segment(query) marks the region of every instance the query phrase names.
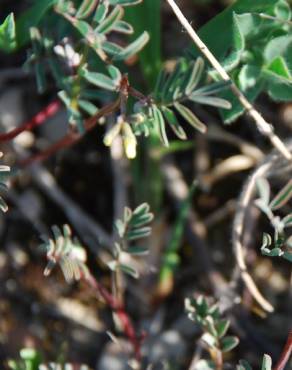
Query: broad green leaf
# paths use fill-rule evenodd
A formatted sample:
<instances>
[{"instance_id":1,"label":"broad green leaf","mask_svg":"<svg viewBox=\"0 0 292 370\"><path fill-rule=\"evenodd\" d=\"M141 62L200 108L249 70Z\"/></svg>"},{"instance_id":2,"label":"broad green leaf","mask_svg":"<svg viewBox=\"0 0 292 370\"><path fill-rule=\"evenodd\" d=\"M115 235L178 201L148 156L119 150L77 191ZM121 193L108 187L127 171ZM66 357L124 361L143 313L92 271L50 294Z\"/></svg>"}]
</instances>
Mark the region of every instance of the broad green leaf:
<instances>
[{"instance_id":1,"label":"broad green leaf","mask_svg":"<svg viewBox=\"0 0 292 370\"><path fill-rule=\"evenodd\" d=\"M7 52L9 52L13 51L16 47L16 34L15 25L14 14L10 13L6 18L2 24L0 26L0 50Z\"/></svg>"},{"instance_id":2,"label":"broad green leaf","mask_svg":"<svg viewBox=\"0 0 292 370\"><path fill-rule=\"evenodd\" d=\"M292 100L292 83L282 82L271 82L270 80L267 91L269 95L273 100L278 101L282 101L291 102Z\"/></svg>"},{"instance_id":3,"label":"broad green leaf","mask_svg":"<svg viewBox=\"0 0 292 370\"><path fill-rule=\"evenodd\" d=\"M255 87L259 79L261 73L261 69L258 67L253 65L245 64L240 70L238 77L239 86L244 93L250 89Z\"/></svg>"},{"instance_id":4,"label":"broad green leaf","mask_svg":"<svg viewBox=\"0 0 292 370\"><path fill-rule=\"evenodd\" d=\"M101 73L92 72L86 71L88 70L83 70L81 76L85 79L90 83L101 88L111 91L116 91L117 89L117 87L113 80L107 76Z\"/></svg>"},{"instance_id":5,"label":"broad green leaf","mask_svg":"<svg viewBox=\"0 0 292 370\"><path fill-rule=\"evenodd\" d=\"M246 13L262 13L269 12L274 6L276 0L237 0L235 3L213 18L204 26L199 31L199 35L215 56L221 60L231 48L233 44L233 20L232 22L233 13L239 14ZM193 45L190 52L196 57L199 53Z\"/></svg>"},{"instance_id":6,"label":"broad green leaf","mask_svg":"<svg viewBox=\"0 0 292 370\"><path fill-rule=\"evenodd\" d=\"M270 356L265 354L263 360L261 370L272 370L272 361Z\"/></svg>"},{"instance_id":7,"label":"broad green leaf","mask_svg":"<svg viewBox=\"0 0 292 370\"><path fill-rule=\"evenodd\" d=\"M232 22L232 26L233 30L232 31L233 39L232 46L232 50L225 60L224 60L222 64L224 68L228 71L232 69L238 65L241 59L245 46L245 39L242 31L239 25L239 20L238 17L240 16L235 13L233 13Z\"/></svg>"},{"instance_id":8,"label":"broad green leaf","mask_svg":"<svg viewBox=\"0 0 292 370\"><path fill-rule=\"evenodd\" d=\"M76 14L76 18L81 19L83 19L89 17L96 7L98 3L98 0L83 0L83 1L78 9L77 13Z\"/></svg>"},{"instance_id":9,"label":"broad green leaf","mask_svg":"<svg viewBox=\"0 0 292 370\"><path fill-rule=\"evenodd\" d=\"M280 208L284 205L291 199L292 195L292 180L290 180L284 187L274 198L271 202L270 205L270 207L272 210L276 210Z\"/></svg>"},{"instance_id":10,"label":"broad green leaf","mask_svg":"<svg viewBox=\"0 0 292 370\"><path fill-rule=\"evenodd\" d=\"M228 91L223 94L222 93L222 97L231 103L232 107L232 110L220 110L220 113L224 121L224 123L229 124L235 121L245 110L231 91ZM249 101L253 101L258 97L262 90L264 86L264 82L261 78L258 82L255 87L250 89L245 92L246 97Z\"/></svg>"},{"instance_id":11,"label":"broad green leaf","mask_svg":"<svg viewBox=\"0 0 292 370\"><path fill-rule=\"evenodd\" d=\"M35 0L35 4L22 14L16 21L16 28L17 48L24 46L29 40L30 35L29 34L29 29L32 27L36 27L42 19L52 7L56 4L58 0L46 0L38 1L40 0Z\"/></svg>"},{"instance_id":12,"label":"broad green leaf","mask_svg":"<svg viewBox=\"0 0 292 370\"><path fill-rule=\"evenodd\" d=\"M270 63L266 69L268 71L281 78L287 79L288 81L292 82L292 80L290 72L288 67L283 57L282 56L278 56Z\"/></svg>"},{"instance_id":13,"label":"broad green leaf","mask_svg":"<svg viewBox=\"0 0 292 370\"><path fill-rule=\"evenodd\" d=\"M232 336L226 336L228 337L224 337L221 341L221 348L222 352L228 352L230 351L238 345L239 341L240 340L236 337Z\"/></svg>"},{"instance_id":14,"label":"broad green leaf","mask_svg":"<svg viewBox=\"0 0 292 370\"><path fill-rule=\"evenodd\" d=\"M182 127L179 124L175 114L174 114L172 110L167 107L163 106L161 108L165 118L169 124L169 125L179 139L186 140L187 138L186 134Z\"/></svg>"},{"instance_id":15,"label":"broad green leaf","mask_svg":"<svg viewBox=\"0 0 292 370\"><path fill-rule=\"evenodd\" d=\"M284 35L272 38L269 42L265 47L264 52L264 57L267 64L270 63L278 57L281 56L285 55L286 51L290 48L291 48L292 42L292 34L288 35Z\"/></svg>"},{"instance_id":16,"label":"broad green leaf","mask_svg":"<svg viewBox=\"0 0 292 370\"><path fill-rule=\"evenodd\" d=\"M113 57L113 60L124 60L129 58L136 54L146 45L149 40L149 35L147 32L143 32L137 39L125 48L118 54Z\"/></svg>"},{"instance_id":17,"label":"broad green leaf","mask_svg":"<svg viewBox=\"0 0 292 370\"><path fill-rule=\"evenodd\" d=\"M174 106L182 117L191 125L200 132L202 133L206 133L207 129L207 127L194 115L190 109L183 105L179 103L175 103Z\"/></svg>"},{"instance_id":18,"label":"broad green leaf","mask_svg":"<svg viewBox=\"0 0 292 370\"><path fill-rule=\"evenodd\" d=\"M276 6L274 12L276 17L280 18L278 19L286 20L286 21L291 19L291 9L289 3L286 3L288 2L284 0L280 0Z\"/></svg>"}]
</instances>

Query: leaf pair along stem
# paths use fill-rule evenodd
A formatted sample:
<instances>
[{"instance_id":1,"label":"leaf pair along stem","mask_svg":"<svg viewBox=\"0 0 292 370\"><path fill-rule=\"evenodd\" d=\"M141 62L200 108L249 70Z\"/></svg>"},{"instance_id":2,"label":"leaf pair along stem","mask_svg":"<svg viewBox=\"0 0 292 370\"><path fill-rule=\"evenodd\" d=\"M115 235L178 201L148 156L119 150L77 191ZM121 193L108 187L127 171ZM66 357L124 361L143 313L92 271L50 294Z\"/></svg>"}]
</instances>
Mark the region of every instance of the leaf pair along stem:
<instances>
[{"instance_id":1,"label":"leaf pair along stem","mask_svg":"<svg viewBox=\"0 0 292 370\"><path fill-rule=\"evenodd\" d=\"M249 101L241 91L236 85L228 74L216 58L211 52L207 46L200 38L189 22L184 15L178 6L175 0L166 0L170 6L180 22L187 32L200 51L218 73L223 80L231 83L230 89L233 93L238 99L241 104L246 110L247 112L254 121L259 131L265 136L269 139L272 144L287 160L292 161L292 155L286 147L280 138L274 133L274 129L272 125L268 123Z\"/></svg>"},{"instance_id":2,"label":"leaf pair along stem","mask_svg":"<svg viewBox=\"0 0 292 370\"><path fill-rule=\"evenodd\" d=\"M180 9L174 0L166 0L178 19L200 51L218 73L223 80L231 83L230 89L251 117L254 121L259 131L268 138L272 144L281 154L287 161L292 161L292 155L280 138L275 134L273 126L267 122L248 100L238 87L236 85L222 66L206 45L200 38ZM243 226L240 221L234 230L235 250L238 265L240 269L242 279L252 295L257 301L263 309L269 312L273 311L272 305L262 296L247 269L241 244L239 241Z\"/></svg>"},{"instance_id":3,"label":"leaf pair along stem","mask_svg":"<svg viewBox=\"0 0 292 370\"><path fill-rule=\"evenodd\" d=\"M137 99L145 101L150 104L150 100L140 92L130 86L128 80L127 76L123 76L120 86L119 93L119 97L115 101L108 104L99 110L96 114L84 121L84 133L81 133L72 128L65 136L55 143L53 144L43 151L23 160L19 163L21 167L24 167L32 164L32 163L44 160L48 158L59 150L69 147L82 139L84 135L93 129L97 125L98 120L111 114L119 110L122 115L125 119L126 111L126 105L129 95L130 95ZM2 134L8 136L7 140L14 138L23 131L31 129L37 125L43 123L45 119L40 123L36 124L37 120L32 120L30 124L26 124L15 130L14 136L12 138L12 133ZM42 114L42 110L36 117ZM60 103L58 103L58 107L60 107ZM44 109L48 111L48 107ZM0 143L1 141L1 134L0 136ZM56 102L51 104L57 104ZM45 118L49 118L48 117L43 116Z\"/></svg>"}]
</instances>

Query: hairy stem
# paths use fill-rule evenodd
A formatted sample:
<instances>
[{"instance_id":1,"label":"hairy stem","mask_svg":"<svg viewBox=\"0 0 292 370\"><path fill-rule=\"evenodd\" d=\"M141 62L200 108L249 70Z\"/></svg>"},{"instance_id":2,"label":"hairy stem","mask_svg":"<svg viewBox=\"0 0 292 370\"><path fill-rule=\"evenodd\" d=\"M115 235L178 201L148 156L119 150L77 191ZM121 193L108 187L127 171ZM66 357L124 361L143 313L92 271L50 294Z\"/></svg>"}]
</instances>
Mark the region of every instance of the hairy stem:
<instances>
[{"instance_id":1,"label":"hairy stem","mask_svg":"<svg viewBox=\"0 0 292 370\"><path fill-rule=\"evenodd\" d=\"M137 335L134 327L132 321L126 311L124 305L120 302L100 283L95 279L93 275L89 275L86 280L89 285L99 293L106 303L116 314L119 319L121 325L123 329L124 333L128 338L133 348L136 360L140 363L141 357L141 338Z\"/></svg>"},{"instance_id":2,"label":"hairy stem","mask_svg":"<svg viewBox=\"0 0 292 370\"><path fill-rule=\"evenodd\" d=\"M238 99L241 104L246 110L250 116L254 121L259 131L270 140L273 146L288 160L292 160L292 156L282 141L274 132L273 126L266 121L262 116L248 100L232 80L228 74L208 48L200 38L186 18L181 11L177 4L175 0L166 0L179 20L182 25L186 30L198 48L205 57L213 67L218 73L222 79L222 80L231 82L231 90Z\"/></svg>"},{"instance_id":3,"label":"hairy stem","mask_svg":"<svg viewBox=\"0 0 292 370\"><path fill-rule=\"evenodd\" d=\"M292 330L290 330L290 334L289 332L288 338L282 353L278 362L274 368L274 370L284 370L291 356L292 352Z\"/></svg>"},{"instance_id":4,"label":"hairy stem","mask_svg":"<svg viewBox=\"0 0 292 370\"><path fill-rule=\"evenodd\" d=\"M24 131L31 130L36 127L41 125L49 118L55 114L60 110L61 106L61 104L59 100L55 100L39 112L30 120L19 127L18 127L14 129L9 132L0 134L0 142L8 141L13 139L23 132Z\"/></svg>"}]
</instances>

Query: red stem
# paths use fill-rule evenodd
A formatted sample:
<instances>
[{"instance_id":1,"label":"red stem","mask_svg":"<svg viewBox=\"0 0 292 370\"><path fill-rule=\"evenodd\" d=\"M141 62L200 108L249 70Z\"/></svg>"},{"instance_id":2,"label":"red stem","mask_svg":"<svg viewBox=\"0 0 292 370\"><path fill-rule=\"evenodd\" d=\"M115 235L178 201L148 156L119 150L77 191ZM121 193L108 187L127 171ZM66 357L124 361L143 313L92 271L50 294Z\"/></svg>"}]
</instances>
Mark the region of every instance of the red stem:
<instances>
[{"instance_id":1,"label":"red stem","mask_svg":"<svg viewBox=\"0 0 292 370\"><path fill-rule=\"evenodd\" d=\"M107 304L117 315L123 328L123 330L132 345L135 355L136 360L140 362L141 358L141 337L137 335L132 322L125 309L124 305L117 301L115 297L101 284L91 275L85 279L93 289L94 288L98 292L102 297Z\"/></svg>"},{"instance_id":2,"label":"red stem","mask_svg":"<svg viewBox=\"0 0 292 370\"><path fill-rule=\"evenodd\" d=\"M279 360L277 364L274 368L274 370L284 370L284 369L288 362L291 356L292 350L292 331L291 329L286 343L282 353Z\"/></svg>"},{"instance_id":3,"label":"red stem","mask_svg":"<svg viewBox=\"0 0 292 370\"><path fill-rule=\"evenodd\" d=\"M43 151L26 159L20 162L20 166L27 166L35 162L44 160L51 156L59 150L70 146L78 142L85 134L93 129L96 125L99 119L110 114L120 107L120 97L115 101L107 105L102 108L93 116L86 120L84 124L85 132L83 135L78 132L72 130L68 132L65 136L55 143Z\"/></svg>"},{"instance_id":4,"label":"red stem","mask_svg":"<svg viewBox=\"0 0 292 370\"><path fill-rule=\"evenodd\" d=\"M31 120L16 128L7 133L4 133L0 134L0 142L8 141L13 139L17 136L24 131L28 130L32 130L33 128L41 125L49 118L55 114L60 110L61 106L61 104L59 100L55 100L52 102L46 107L34 116Z\"/></svg>"}]
</instances>

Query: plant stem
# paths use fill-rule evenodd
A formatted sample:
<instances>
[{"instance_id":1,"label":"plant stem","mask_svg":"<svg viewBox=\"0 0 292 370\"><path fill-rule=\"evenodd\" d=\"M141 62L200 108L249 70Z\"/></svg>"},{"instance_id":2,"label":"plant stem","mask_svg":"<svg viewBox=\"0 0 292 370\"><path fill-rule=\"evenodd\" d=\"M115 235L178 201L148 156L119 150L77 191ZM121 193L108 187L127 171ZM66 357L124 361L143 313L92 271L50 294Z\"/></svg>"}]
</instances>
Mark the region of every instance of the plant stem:
<instances>
[{"instance_id":1,"label":"plant stem","mask_svg":"<svg viewBox=\"0 0 292 370\"><path fill-rule=\"evenodd\" d=\"M110 103L102 108L93 116L86 120L84 124L85 132L83 135L78 132L72 130L61 139L43 151L24 160L19 164L22 166L27 166L35 162L44 160L59 150L70 146L78 142L85 134L93 129L96 125L99 119L112 113L119 108L120 104L120 98L112 103Z\"/></svg>"},{"instance_id":2,"label":"plant stem","mask_svg":"<svg viewBox=\"0 0 292 370\"><path fill-rule=\"evenodd\" d=\"M284 369L288 362L291 356L292 352L292 330L290 330L290 332L288 336L288 338L282 353L278 362L274 368L274 370L284 370Z\"/></svg>"},{"instance_id":3,"label":"plant stem","mask_svg":"<svg viewBox=\"0 0 292 370\"><path fill-rule=\"evenodd\" d=\"M125 335L127 336L133 347L134 352L136 360L140 363L141 359L141 338L137 335L134 327L130 318L125 310L124 305L120 302L100 283L96 280L94 276L90 274L86 279L85 279L90 286L97 291L104 300L109 307L114 311L119 319Z\"/></svg>"},{"instance_id":4,"label":"plant stem","mask_svg":"<svg viewBox=\"0 0 292 370\"><path fill-rule=\"evenodd\" d=\"M0 134L0 142L8 141L13 139L17 136L24 131L28 130L32 130L33 128L41 125L49 118L55 114L60 110L61 106L61 104L59 100L55 100L52 102L47 106L39 112L30 120L19 127L18 127L14 129L9 132Z\"/></svg>"},{"instance_id":5,"label":"plant stem","mask_svg":"<svg viewBox=\"0 0 292 370\"><path fill-rule=\"evenodd\" d=\"M185 17L177 5L175 0L166 0L170 6L180 22L201 52L213 67L218 73L223 80L231 82L231 90L238 99L241 104L252 118L254 121L258 129L264 136L268 137L274 147L288 160L292 160L292 156L280 138L274 133L274 129L272 125L268 123L248 100L232 80L228 74L198 35L192 27L188 20Z\"/></svg>"}]
</instances>

